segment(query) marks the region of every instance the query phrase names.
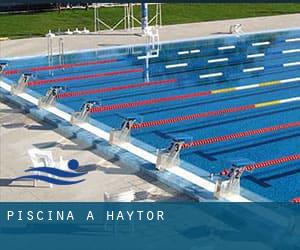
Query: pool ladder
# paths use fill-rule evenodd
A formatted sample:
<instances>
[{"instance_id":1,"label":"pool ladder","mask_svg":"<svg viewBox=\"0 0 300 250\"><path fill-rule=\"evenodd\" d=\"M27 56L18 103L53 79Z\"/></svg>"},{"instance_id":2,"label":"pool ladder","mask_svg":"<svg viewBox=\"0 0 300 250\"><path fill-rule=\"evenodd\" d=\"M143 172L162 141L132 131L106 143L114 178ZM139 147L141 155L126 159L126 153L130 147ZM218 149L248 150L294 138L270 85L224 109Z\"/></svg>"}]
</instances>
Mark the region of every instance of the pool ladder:
<instances>
[{"instance_id":1,"label":"pool ladder","mask_svg":"<svg viewBox=\"0 0 300 250\"><path fill-rule=\"evenodd\" d=\"M59 47L59 63L60 65L64 65L64 42L63 38L59 38L58 49ZM63 69L64 71L64 68Z\"/></svg>"},{"instance_id":2,"label":"pool ladder","mask_svg":"<svg viewBox=\"0 0 300 250\"><path fill-rule=\"evenodd\" d=\"M48 60L48 64L49 68L52 66L53 66L53 38L52 36L48 36L47 42L47 46ZM54 74L53 73L53 71L49 69L49 76L50 75Z\"/></svg>"},{"instance_id":3,"label":"pool ladder","mask_svg":"<svg viewBox=\"0 0 300 250\"><path fill-rule=\"evenodd\" d=\"M49 70L49 75L53 75L53 71L51 68L54 64L53 47L53 36L48 36L47 45L48 62ZM60 65L64 65L65 61L64 58L64 42L63 38L59 38L58 43L58 57L59 63ZM64 71L64 68L63 69Z\"/></svg>"}]
</instances>

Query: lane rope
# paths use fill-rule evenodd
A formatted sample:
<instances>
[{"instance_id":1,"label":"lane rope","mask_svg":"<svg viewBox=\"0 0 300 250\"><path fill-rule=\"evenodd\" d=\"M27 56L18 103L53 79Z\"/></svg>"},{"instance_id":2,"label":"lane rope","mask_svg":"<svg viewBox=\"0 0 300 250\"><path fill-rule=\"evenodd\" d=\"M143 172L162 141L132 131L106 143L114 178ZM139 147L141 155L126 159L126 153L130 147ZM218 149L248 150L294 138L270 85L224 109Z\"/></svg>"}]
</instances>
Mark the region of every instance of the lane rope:
<instances>
[{"instance_id":1,"label":"lane rope","mask_svg":"<svg viewBox=\"0 0 300 250\"><path fill-rule=\"evenodd\" d=\"M145 87L149 86L167 84L176 83L176 79L167 79L165 80L153 81L127 85L111 87L103 88L91 89L79 91L69 92L62 93L57 96L59 98L78 97L78 96L89 95L100 93L111 92L121 90L136 88Z\"/></svg>"},{"instance_id":2,"label":"lane rope","mask_svg":"<svg viewBox=\"0 0 300 250\"><path fill-rule=\"evenodd\" d=\"M300 121L295 121L297 122L294 122L267 127L258 129L231 134L220 136L204 139L197 140L185 143L182 146L183 149L186 148L201 146L203 145L216 143L219 142L232 140L244 137L267 133L276 131L300 126Z\"/></svg>"},{"instance_id":3,"label":"lane rope","mask_svg":"<svg viewBox=\"0 0 300 250\"><path fill-rule=\"evenodd\" d=\"M132 108L140 106L149 105L165 102L168 102L178 100L182 100L199 97L206 96L231 92L257 88L270 86L278 84L283 84L293 82L300 81L300 77L298 78L294 78L265 82L261 83L242 86L228 88L224 88L215 90L211 90L180 95L151 99L132 102L114 104L98 107L93 108L91 112L95 113L100 112L113 111L111 110L119 109Z\"/></svg>"},{"instance_id":4,"label":"lane rope","mask_svg":"<svg viewBox=\"0 0 300 250\"><path fill-rule=\"evenodd\" d=\"M29 86L33 86L47 84L52 83L63 82L67 81L78 80L87 79L104 77L109 76L119 75L126 74L143 72L143 69L141 68L136 68L134 69L122 70L107 72L95 74L83 75L74 76L57 78L52 79L48 79L42 80L32 81L28 83Z\"/></svg>"},{"instance_id":5,"label":"lane rope","mask_svg":"<svg viewBox=\"0 0 300 250\"><path fill-rule=\"evenodd\" d=\"M245 171L252 171L258 169L264 168L276 165L279 165L288 162L293 161L300 160L300 154L294 154L296 155L291 155L275 159L265 161L248 165L241 167L238 168L239 172L241 173ZM223 169L219 174L221 176L228 176L231 172L231 171L227 169Z\"/></svg>"},{"instance_id":6,"label":"lane rope","mask_svg":"<svg viewBox=\"0 0 300 250\"><path fill-rule=\"evenodd\" d=\"M293 203L299 203L300 205L300 197L295 197L297 198L294 198L290 201Z\"/></svg>"},{"instance_id":7,"label":"lane rope","mask_svg":"<svg viewBox=\"0 0 300 250\"><path fill-rule=\"evenodd\" d=\"M71 68L77 67L94 65L105 64L116 62L117 62L117 59L105 59L107 60L89 61L77 63L73 63L61 65L47 66L43 66L30 68L16 69L7 70L2 73L5 75L11 75L24 72L36 72L50 70L62 69Z\"/></svg>"},{"instance_id":8,"label":"lane rope","mask_svg":"<svg viewBox=\"0 0 300 250\"><path fill-rule=\"evenodd\" d=\"M262 162L249 165L242 167L242 170L247 171L252 171L256 169L265 168L270 166L282 164L287 162L299 160L300 158L300 154L295 154L297 155L292 155L276 159L274 159Z\"/></svg>"},{"instance_id":9,"label":"lane rope","mask_svg":"<svg viewBox=\"0 0 300 250\"><path fill-rule=\"evenodd\" d=\"M157 126L180 122L197 119L207 117L216 116L231 113L249 110L253 110L252 109L265 107L277 105L285 103L289 103L297 101L300 101L300 96L296 97L285 99L259 103L236 107L219 110L205 112L203 113L199 113L188 115L169 118L138 123L132 125L132 129L138 129Z\"/></svg>"}]
</instances>

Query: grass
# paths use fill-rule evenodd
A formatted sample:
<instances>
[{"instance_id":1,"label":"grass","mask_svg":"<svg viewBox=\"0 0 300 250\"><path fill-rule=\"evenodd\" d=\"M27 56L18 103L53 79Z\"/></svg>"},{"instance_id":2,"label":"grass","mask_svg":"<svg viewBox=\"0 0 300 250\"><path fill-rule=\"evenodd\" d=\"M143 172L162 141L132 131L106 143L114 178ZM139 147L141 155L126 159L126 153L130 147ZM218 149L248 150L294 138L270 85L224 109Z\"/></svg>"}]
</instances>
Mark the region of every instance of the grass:
<instances>
[{"instance_id":1,"label":"grass","mask_svg":"<svg viewBox=\"0 0 300 250\"><path fill-rule=\"evenodd\" d=\"M162 8L163 16L163 25L172 24L198 22L205 21L231 19L247 17L254 17L296 13L300 13L300 4L163 4ZM75 10L66 10L59 13L58 11L44 12L32 14L22 14L10 15L4 14L0 15L0 37L17 38L35 36L42 36L50 30L54 31L70 29L72 30L76 28L83 29L83 26L93 31L93 9L83 10L73 9ZM109 8L101 9L101 16L108 24L113 25L123 16L123 8L118 8ZM135 7L136 16L139 16L139 7ZM154 14L154 9L152 5L150 8L150 15Z\"/></svg>"}]
</instances>

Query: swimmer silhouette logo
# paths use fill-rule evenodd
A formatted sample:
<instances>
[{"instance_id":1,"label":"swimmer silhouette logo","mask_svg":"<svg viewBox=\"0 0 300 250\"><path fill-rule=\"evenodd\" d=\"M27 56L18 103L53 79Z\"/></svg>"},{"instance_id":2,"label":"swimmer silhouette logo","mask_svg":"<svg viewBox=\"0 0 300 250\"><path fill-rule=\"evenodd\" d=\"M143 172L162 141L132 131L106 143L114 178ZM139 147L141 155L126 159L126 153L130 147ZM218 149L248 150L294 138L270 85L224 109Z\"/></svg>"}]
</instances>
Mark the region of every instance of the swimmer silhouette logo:
<instances>
[{"instance_id":1,"label":"swimmer silhouette logo","mask_svg":"<svg viewBox=\"0 0 300 250\"><path fill-rule=\"evenodd\" d=\"M82 176L86 174L86 173L75 172L79 168L79 164L77 160L73 159L69 161L68 162L68 171L53 167L38 167L26 169L25 172L29 174L30 175L26 175L15 178L13 181L28 179L43 181L51 184L60 185L72 185L80 183L84 181L85 181L85 179L73 180L73 178L81 177ZM32 174L29 173L34 173Z\"/></svg>"}]
</instances>

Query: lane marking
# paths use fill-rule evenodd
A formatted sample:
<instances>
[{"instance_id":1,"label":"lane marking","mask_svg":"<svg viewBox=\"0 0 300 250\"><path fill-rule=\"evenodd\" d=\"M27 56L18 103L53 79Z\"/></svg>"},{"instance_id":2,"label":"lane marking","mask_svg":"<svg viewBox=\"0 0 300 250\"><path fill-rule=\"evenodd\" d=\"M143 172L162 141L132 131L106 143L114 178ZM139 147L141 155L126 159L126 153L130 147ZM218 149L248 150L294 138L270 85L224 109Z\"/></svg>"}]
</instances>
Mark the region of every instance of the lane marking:
<instances>
[{"instance_id":1,"label":"lane marking","mask_svg":"<svg viewBox=\"0 0 300 250\"><path fill-rule=\"evenodd\" d=\"M157 54L152 54L154 55L150 54L152 55L148 55L138 56L137 58L138 60L147 59L148 58L149 59L153 58L157 58L160 56Z\"/></svg>"},{"instance_id":2,"label":"lane marking","mask_svg":"<svg viewBox=\"0 0 300 250\"><path fill-rule=\"evenodd\" d=\"M223 73L221 72L217 72L219 73L215 73L207 74L200 75L198 76L202 79L203 78L218 77L223 75Z\"/></svg>"},{"instance_id":3,"label":"lane marking","mask_svg":"<svg viewBox=\"0 0 300 250\"><path fill-rule=\"evenodd\" d=\"M181 55L189 54L189 51L180 51L176 54Z\"/></svg>"},{"instance_id":4,"label":"lane marking","mask_svg":"<svg viewBox=\"0 0 300 250\"><path fill-rule=\"evenodd\" d=\"M247 55L247 58L254 58L263 57L266 55L263 53L256 53L258 54L253 54Z\"/></svg>"},{"instance_id":5,"label":"lane marking","mask_svg":"<svg viewBox=\"0 0 300 250\"><path fill-rule=\"evenodd\" d=\"M221 58L217 59L212 59L208 60L208 63L213 63L224 62L228 61L228 58Z\"/></svg>"},{"instance_id":6,"label":"lane marking","mask_svg":"<svg viewBox=\"0 0 300 250\"><path fill-rule=\"evenodd\" d=\"M233 45L229 46L218 47L218 50L226 50L233 49L237 48Z\"/></svg>"},{"instance_id":7,"label":"lane marking","mask_svg":"<svg viewBox=\"0 0 300 250\"><path fill-rule=\"evenodd\" d=\"M196 49L194 50L190 50L190 53L193 53L191 54L196 53L200 53L200 49Z\"/></svg>"},{"instance_id":8,"label":"lane marking","mask_svg":"<svg viewBox=\"0 0 300 250\"><path fill-rule=\"evenodd\" d=\"M292 49L290 50L284 50L283 49L282 54L297 53L300 52L300 49Z\"/></svg>"},{"instance_id":9,"label":"lane marking","mask_svg":"<svg viewBox=\"0 0 300 250\"><path fill-rule=\"evenodd\" d=\"M287 63L283 64L283 67L287 67L296 66L300 65L300 60L299 62L295 62Z\"/></svg>"},{"instance_id":10,"label":"lane marking","mask_svg":"<svg viewBox=\"0 0 300 250\"><path fill-rule=\"evenodd\" d=\"M168 69L181 67L185 67L188 66L188 63L178 63L180 64L176 64L166 65L165 68Z\"/></svg>"},{"instance_id":11,"label":"lane marking","mask_svg":"<svg viewBox=\"0 0 300 250\"><path fill-rule=\"evenodd\" d=\"M264 41L266 42L260 42L252 43L252 46L255 46L253 47L258 46L263 46L268 45L271 43L268 41Z\"/></svg>"},{"instance_id":12,"label":"lane marking","mask_svg":"<svg viewBox=\"0 0 300 250\"><path fill-rule=\"evenodd\" d=\"M300 41L300 38L294 38L290 39L286 39L285 42L296 42Z\"/></svg>"},{"instance_id":13,"label":"lane marking","mask_svg":"<svg viewBox=\"0 0 300 250\"><path fill-rule=\"evenodd\" d=\"M264 67L255 67L253 68L249 68L243 69L243 71L244 73L251 72L259 71L264 70Z\"/></svg>"}]
</instances>

